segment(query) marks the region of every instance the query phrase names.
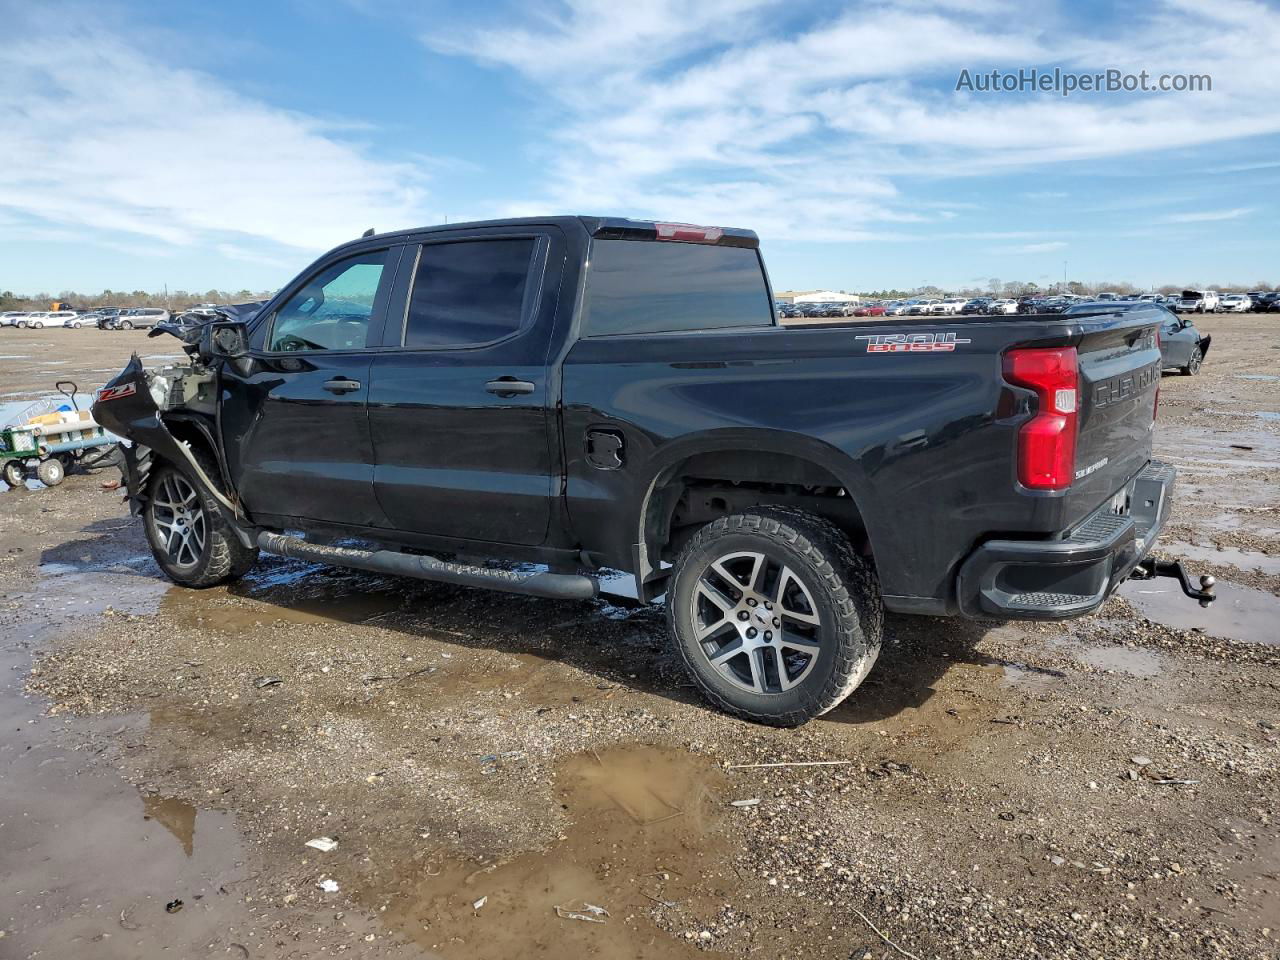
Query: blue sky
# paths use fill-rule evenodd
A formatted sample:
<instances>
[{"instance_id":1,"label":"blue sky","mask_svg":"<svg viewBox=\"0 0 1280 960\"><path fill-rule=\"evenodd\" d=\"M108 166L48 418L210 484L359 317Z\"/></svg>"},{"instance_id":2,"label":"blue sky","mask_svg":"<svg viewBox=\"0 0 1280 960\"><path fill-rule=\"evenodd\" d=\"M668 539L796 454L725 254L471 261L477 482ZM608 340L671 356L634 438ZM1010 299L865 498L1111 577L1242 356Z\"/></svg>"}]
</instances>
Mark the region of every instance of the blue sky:
<instances>
[{"instance_id":1,"label":"blue sky","mask_svg":"<svg viewBox=\"0 0 1280 960\"><path fill-rule=\"evenodd\" d=\"M269 289L280 285L326 248L362 233L454 220L546 213L598 213L750 227L759 231L775 287L866 289L934 283L952 289L999 279L1125 281L1148 284L1280 283L1275 198L1280 195L1280 6L1247 0L1119 4L946 0L812 4L787 0L610 0L461 4L381 0L50 3L0 0L0 290L31 293L67 289ZM1209 93L957 93L959 71L1063 70L1209 74Z\"/></svg>"}]
</instances>

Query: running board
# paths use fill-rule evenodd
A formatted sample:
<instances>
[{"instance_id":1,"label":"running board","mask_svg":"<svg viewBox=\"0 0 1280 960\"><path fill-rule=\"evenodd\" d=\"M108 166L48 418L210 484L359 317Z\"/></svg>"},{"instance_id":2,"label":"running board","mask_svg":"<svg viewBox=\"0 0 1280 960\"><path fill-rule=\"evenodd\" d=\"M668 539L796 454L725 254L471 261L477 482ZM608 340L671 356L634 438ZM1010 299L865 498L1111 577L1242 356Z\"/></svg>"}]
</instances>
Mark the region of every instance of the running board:
<instances>
[{"instance_id":1,"label":"running board","mask_svg":"<svg viewBox=\"0 0 1280 960\"><path fill-rule=\"evenodd\" d=\"M432 557L385 550L364 550L311 543L295 537L264 531L257 536L257 544L265 552L297 559L374 572L490 589L552 599L579 600L591 599L598 594L598 581L584 575L546 572L521 572L443 561Z\"/></svg>"}]
</instances>

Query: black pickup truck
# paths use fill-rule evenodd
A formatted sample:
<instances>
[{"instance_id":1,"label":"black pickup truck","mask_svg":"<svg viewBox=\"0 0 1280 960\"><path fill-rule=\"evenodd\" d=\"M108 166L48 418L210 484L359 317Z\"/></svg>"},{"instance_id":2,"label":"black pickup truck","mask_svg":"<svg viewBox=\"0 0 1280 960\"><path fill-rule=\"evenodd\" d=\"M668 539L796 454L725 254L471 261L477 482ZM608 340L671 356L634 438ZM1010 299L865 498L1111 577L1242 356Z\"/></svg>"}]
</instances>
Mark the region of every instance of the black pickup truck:
<instances>
[{"instance_id":1,"label":"black pickup truck","mask_svg":"<svg viewBox=\"0 0 1280 960\"><path fill-rule=\"evenodd\" d=\"M1169 511L1174 469L1150 459L1161 364L1156 322L1117 311L1065 317L918 317L781 327L754 232L593 217L554 217L442 226L360 238L321 257L248 320L224 318L186 329L188 363L146 371L137 359L97 394L97 422L133 441L125 459L128 496L164 573L179 584L201 588L244 574L262 550L312 561L562 599L590 599L607 573L628 572L641 602L665 596L673 644L710 701L754 721L793 726L829 710L855 689L877 659L884 611L991 619L1060 619L1092 612L1129 576L1178 575L1186 593L1208 603L1212 584L1193 590L1184 572L1146 559Z\"/></svg>"}]
</instances>

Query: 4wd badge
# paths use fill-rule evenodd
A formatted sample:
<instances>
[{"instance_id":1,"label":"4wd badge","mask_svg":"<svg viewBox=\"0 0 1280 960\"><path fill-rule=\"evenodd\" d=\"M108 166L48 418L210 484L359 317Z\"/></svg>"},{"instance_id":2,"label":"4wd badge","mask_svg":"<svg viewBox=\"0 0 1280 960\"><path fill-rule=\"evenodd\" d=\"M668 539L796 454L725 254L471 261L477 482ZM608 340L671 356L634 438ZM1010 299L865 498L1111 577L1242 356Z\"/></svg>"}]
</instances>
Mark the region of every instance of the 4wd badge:
<instances>
[{"instance_id":1,"label":"4wd badge","mask_svg":"<svg viewBox=\"0 0 1280 960\"><path fill-rule=\"evenodd\" d=\"M957 338L956 333L891 333L893 334L860 335L855 339L867 341L866 353L916 353L953 352L958 344L968 344L972 340L965 338Z\"/></svg>"}]
</instances>

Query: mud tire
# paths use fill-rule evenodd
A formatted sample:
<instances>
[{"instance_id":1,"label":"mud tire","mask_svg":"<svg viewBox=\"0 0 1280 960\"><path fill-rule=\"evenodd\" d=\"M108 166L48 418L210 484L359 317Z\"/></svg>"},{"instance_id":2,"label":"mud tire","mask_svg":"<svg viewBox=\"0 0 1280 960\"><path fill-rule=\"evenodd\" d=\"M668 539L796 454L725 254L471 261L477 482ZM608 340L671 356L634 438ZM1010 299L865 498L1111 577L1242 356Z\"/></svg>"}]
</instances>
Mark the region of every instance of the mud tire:
<instances>
[{"instance_id":1,"label":"mud tire","mask_svg":"<svg viewBox=\"0 0 1280 960\"><path fill-rule=\"evenodd\" d=\"M870 562L857 554L847 537L829 521L795 508L768 506L718 519L699 530L677 557L669 584L667 610L669 628L678 655L704 697L720 710L753 722L780 727L796 727L835 708L859 686L877 660L883 638L883 609L878 578ZM795 686L776 692L752 693L726 679L712 664L695 634L694 592L710 563L735 551L760 552L790 568L808 590L821 623L820 652L816 664Z\"/></svg>"},{"instance_id":2,"label":"mud tire","mask_svg":"<svg viewBox=\"0 0 1280 960\"><path fill-rule=\"evenodd\" d=\"M167 578L180 585L192 588L202 589L238 579L248 572L256 562L259 554L258 547L245 547L227 523L213 498L201 492L185 471L166 461L158 461L148 477L147 496L142 513L145 534L155 560ZM204 539L194 563L176 563L165 544L160 541L160 533L156 522L157 496L167 481L175 477L193 489L204 518ZM199 449L191 451L207 477L216 478L220 476L219 468L211 456Z\"/></svg>"}]
</instances>

